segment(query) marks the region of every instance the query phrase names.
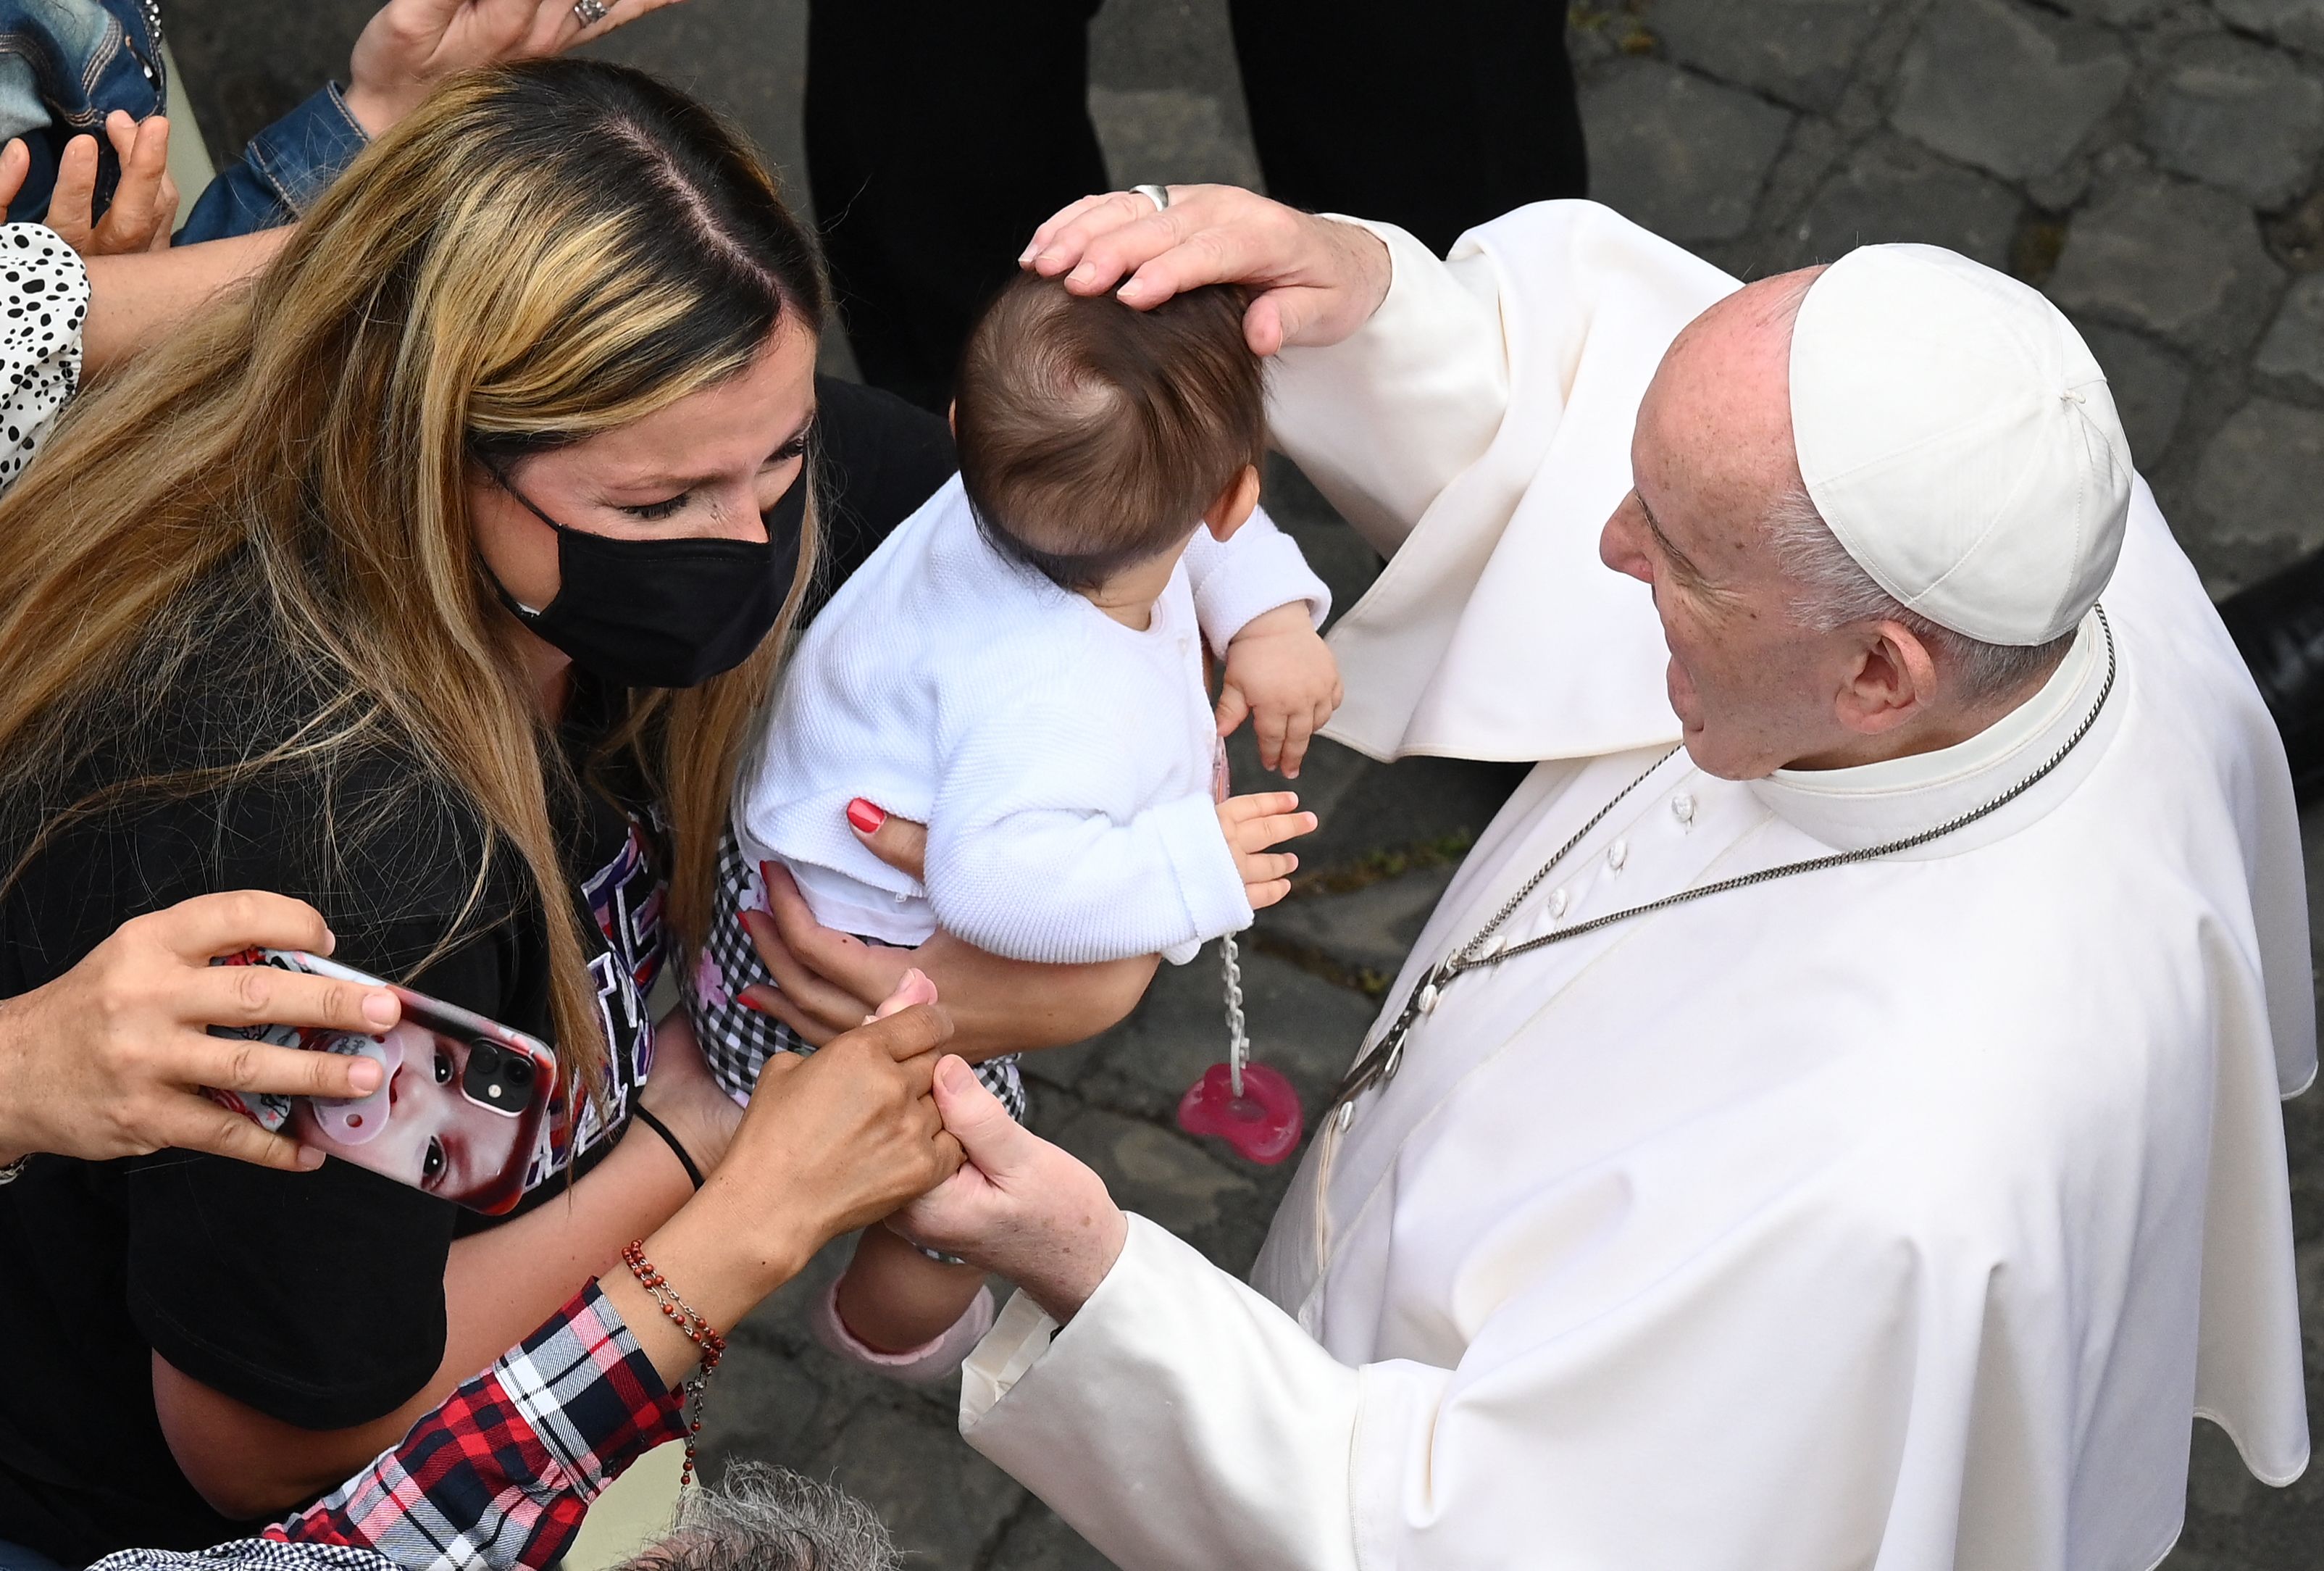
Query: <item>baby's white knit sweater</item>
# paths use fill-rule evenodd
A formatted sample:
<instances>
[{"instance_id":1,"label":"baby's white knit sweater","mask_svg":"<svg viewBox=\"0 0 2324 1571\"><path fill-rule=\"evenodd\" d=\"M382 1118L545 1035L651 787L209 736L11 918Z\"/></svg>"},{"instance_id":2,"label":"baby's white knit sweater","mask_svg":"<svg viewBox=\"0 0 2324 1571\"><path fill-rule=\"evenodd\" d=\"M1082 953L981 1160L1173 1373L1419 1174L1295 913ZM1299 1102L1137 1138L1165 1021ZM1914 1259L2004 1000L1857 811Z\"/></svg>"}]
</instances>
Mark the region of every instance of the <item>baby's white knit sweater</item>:
<instances>
[{"instance_id":1,"label":"baby's white knit sweater","mask_svg":"<svg viewBox=\"0 0 2324 1571\"><path fill-rule=\"evenodd\" d=\"M820 922L891 943L918 945L938 928L991 953L1037 962L1085 962L1159 952L1182 964L1208 938L1248 926L1253 915L1215 815L1213 792L1215 728L1202 681L1201 639L1218 652L1257 615L1304 599L1319 625L1330 598L1291 541L1259 512L1223 544L1200 528L1140 633L1001 554L982 536L956 477L896 530L836 593L803 637L789 664L770 725L736 794L735 829L750 867L770 856L790 869ZM844 809L857 796L928 826L925 885L872 857L848 830Z\"/></svg>"}]
</instances>

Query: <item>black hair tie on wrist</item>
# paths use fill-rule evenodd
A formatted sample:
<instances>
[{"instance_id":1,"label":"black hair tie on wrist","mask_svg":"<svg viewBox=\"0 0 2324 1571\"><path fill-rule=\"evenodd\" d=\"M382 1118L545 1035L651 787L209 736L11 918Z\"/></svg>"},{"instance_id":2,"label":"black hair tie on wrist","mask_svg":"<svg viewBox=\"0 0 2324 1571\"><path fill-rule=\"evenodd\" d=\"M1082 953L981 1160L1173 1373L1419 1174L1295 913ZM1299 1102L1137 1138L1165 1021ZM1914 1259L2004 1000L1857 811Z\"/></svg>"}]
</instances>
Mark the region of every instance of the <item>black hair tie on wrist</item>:
<instances>
[{"instance_id":1,"label":"black hair tie on wrist","mask_svg":"<svg viewBox=\"0 0 2324 1571\"><path fill-rule=\"evenodd\" d=\"M634 1117L655 1133L666 1143L680 1163L689 1178L695 1190L698 1192L704 1185L704 1177L696 1163L680 1141L663 1122L641 1104L633 1109Z\"/></svg>"}]
</instances>

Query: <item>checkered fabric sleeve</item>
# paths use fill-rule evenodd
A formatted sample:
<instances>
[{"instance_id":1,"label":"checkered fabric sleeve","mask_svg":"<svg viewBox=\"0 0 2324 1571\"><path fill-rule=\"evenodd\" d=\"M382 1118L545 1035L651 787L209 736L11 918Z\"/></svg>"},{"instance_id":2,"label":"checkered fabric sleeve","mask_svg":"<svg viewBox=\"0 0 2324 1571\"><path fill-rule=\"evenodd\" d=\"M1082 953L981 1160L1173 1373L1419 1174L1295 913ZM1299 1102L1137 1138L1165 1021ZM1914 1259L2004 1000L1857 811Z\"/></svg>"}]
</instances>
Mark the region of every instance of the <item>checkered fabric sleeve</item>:
<instances>
[{"instance_id":1,"label":"checkered fabric sleeve","mask_svg":"<svg viewBox=\"0 0 2324 1571\"><path fill-rule=\"evenodd\" d=\"M121 1550L94 1563L89 1571L400 1571L395 1563L372 1549L329 1544L292 1544L267 1539L236 1540L196 1551L176 1551L143 1548Z\"/></svg>"},{"instance_id":2,"label":"checkered fabric sleeve","mask_svg":"<svg viewBox=\"0 0 2324 1571\"><path fill-rule=\"evenodd\" d=\"M754 984L775 986L740 919L745 909L766 910L765 892L756 873L746 864L731 824L721 837L712 919L705 949L683 973L685 1004L699 1046L717 1082L737 1103L746 1103L769 1056L780 1050L809 1055L814 1049L785 1024L739 1002L742 991ZM1021 1123L1028 1111L1028 1095L1014 1054L977 1065L978 1078Z\"/></svg>"},{"instance_id":3,"label":"checkered fabric sleeve","mask_svg":"<svg viewBox=\"0 0 2324 1571\"><path fill-rule=\"evenodd\" d=\"M563 1555L577 1533L589 1503L639 1455L684 1434L678 1399L668 1391L622 1319L593 1281L552 1321L456 1392L394 1448L318 1505L269 1530L269 1536L294 1544L339 1544L374 1548L399 1566L496 1570L548 1567Z\"/></svg>"}]
</instances>

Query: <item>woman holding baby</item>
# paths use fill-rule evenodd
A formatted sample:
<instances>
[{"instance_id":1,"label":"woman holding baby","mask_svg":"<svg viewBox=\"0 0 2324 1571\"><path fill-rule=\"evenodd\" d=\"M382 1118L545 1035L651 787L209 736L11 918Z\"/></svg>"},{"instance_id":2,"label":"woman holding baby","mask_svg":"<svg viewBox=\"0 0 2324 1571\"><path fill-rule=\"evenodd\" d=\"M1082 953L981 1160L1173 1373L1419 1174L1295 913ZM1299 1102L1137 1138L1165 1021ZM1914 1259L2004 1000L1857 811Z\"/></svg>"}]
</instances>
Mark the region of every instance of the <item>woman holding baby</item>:
<instances>
[{"instance_id":1,"label":"woman holding baby","mask_svg":"<svg viewBox=\"0 0 2324 1571\"><path fill-rule=\"evenodd\" d=\"M657 1033L645 1003L669 934L699 949L713 910L715 859L744 739L804 608L942 480L941 441L894 407L813 376L826 296L812 245L750 151L696 104L616 67L556 61L457 81L374 147L315 209L267 272L125 374L73 406L0 513L0 997L60 975L128 917L210 890L262 887L309 901L337 936L337 957L554 1042L565 1098L518 1209L493 1220L340 1162L297 1175L175 1151L101 1163L41 1158L0 1198L0 1537L75 1565L119 1546L209 1544L336 1484L676 1212L722 1154L740 1113L707 1076L683 1025ZM912 965L932 976L958 1023L950 1049L973 1060L1091 1035L1134 1003L1153 960L1034 967L936 935L915 950L849 957L874 1000ZM828 989L792 1010L811 1042L844 1010ZM818 559L825 518L841 550Z\"/></svg>"}]
</instances>

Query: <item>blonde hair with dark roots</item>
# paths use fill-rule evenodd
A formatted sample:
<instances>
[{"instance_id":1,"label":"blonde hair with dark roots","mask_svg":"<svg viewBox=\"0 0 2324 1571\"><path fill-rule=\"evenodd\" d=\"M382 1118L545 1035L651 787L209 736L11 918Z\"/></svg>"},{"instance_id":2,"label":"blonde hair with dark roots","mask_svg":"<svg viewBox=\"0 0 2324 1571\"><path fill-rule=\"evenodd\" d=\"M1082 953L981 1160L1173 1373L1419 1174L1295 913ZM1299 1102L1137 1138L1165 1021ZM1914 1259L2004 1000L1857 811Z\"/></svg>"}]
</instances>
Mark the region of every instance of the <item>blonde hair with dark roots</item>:
<instances>
[{"instance_id":1,"label":"blonde hair with dark roots","mask_svg":"<svg viewBox=\"0 0 2324 1571\"><path fill-rule=\"evenodd\" d=\"M422 784L479 821L468 906L436 944L437 955L497 919L484 896L495 877L540 910L548 935L551 1025L568 1086L599 1091L605 1048L573 887L552 832L551 792L578 789L535 696L475 545L467 497L473 452L508 457L550 449L634 420L742 374L777 330L816 332L826 305L816 252L749 145L699 106L636 71L566 60L496 69L452 81L362 157L319 203L271 267L70 411L0 508L0 797L38 818L8 841L2 892L63 826L143 796L185 797L254 783L285 765L318 772L333 815L319 838L385 830L397 804L331 794L357 759L385 748L415 760ZM687 692L632 691L617 699L613 740L667 811L674 855L671 918L696 944L707 922L715 851L740 749L815 567L813 506L782 624L740 668ZM251 674L295 707L223 764L105 779L106 749L185 699L172 685L217 624L221 603L254 615L283 669Z\"/></svg>"}]
</instances>

